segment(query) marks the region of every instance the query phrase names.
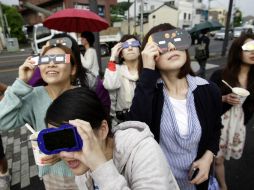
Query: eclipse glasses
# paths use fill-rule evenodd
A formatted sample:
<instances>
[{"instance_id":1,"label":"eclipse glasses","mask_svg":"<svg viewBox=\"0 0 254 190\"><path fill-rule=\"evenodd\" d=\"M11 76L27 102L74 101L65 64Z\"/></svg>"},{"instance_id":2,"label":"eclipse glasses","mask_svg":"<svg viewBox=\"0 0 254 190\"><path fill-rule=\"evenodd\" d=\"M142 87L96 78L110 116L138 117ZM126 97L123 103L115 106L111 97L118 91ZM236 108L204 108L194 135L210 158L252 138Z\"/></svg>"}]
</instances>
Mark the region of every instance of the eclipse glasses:
<instances>
[{"instance_id":1,"label":"eclipse glasses","mask_svg":"<svg viewBox=\"0 0 254 190\"><path fill-rule=\"evenodd\" d=\"M53 64L69 63L70 63L70 54L57 54L53 55L47 55L39 56L38 65L47 64L48 64L52 61L55 63Z\"/></svg>"},{"instance_id":2,"label":"eclipse glasses","mask_svg":"<svg viewBox=\"0 0 254 190\"><path fill-rule=\"evenodd\" d=\"M127 41L122 44L122 48L125 49L131 47L129 46L134 47L140 47L141 46L139 41L135 40L136 41Z\"/></svg>"},{"instance_id":3,"label":"eclipse glasses","mask_svg":"<svg viewBox=\"0 0 254 190\"><path fill-rule=\"evenodd\" d=\"M42 152L48 155L61 153L59 152L63 151L69 151L67 152L77 151L81 150L83 146L83 142L80 136L77 131L77 128L69 124L63 124L56 128L49 128L41 130L38 135L38 140L37 138L39 148Z\"/></svg>"},{"instance_id":4,"label":"eclipse glasses","mask_svg":"<svg viewBox=\"0 0 254 190\"><path fill-rule=\"evenodd\" d=\"M51 39L49 41L49 45L52 46L56 46L60 44L69 48L73 47L72 46L72 42L69 38L65 37L61 38L59 38Z\"/></svg>"},{"instance_id":5,"label":"eclipse glasses","mask_svg":"<svg viewBox=\"0 0 254 190\"><path fill-rule=\"evenodd\" d=\"M159 47L162 51L164 53L168 51L168 48L174 45L176 50L184 50L188 49L191 45L191 38L190 34L186 31L182 29L175 29L171 30L163 31L155 33L154 33L148 37L148 43L150 42L154 42L158 44Z\"/></svg>"},{"instance_id":6,"label":"eclipse glasses","mask_svg":"<svg viewBox=\"0 0 254 190\"><path fill-rule=\"evenodd\" d=\"M242 50L245 51L254 51L254 40L250 41L246 43L242 46Z\"/></svg>"}]
</instances>

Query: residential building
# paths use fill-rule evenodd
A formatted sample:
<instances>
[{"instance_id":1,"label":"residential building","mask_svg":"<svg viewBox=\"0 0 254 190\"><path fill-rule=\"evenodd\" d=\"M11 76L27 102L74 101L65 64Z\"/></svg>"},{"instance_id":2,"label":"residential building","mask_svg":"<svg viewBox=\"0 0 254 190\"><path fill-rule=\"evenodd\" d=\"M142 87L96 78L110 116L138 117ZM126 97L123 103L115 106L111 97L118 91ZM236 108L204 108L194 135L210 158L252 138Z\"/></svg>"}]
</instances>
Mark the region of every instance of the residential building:
<instances>
[{"instance_id":1,"label":"residential building","mask_svg":"<svg viewBox=\"0 0 254 190\"><path fill-rule=\"evenodd\" d=\"M209 10L209 20L216 20L220 23L225 26L226 25L227 13L225 9L221 8L213 8Z\"/></svg>"},{"instance_id":2,"label":"residential building","mask_svg":"<svg viewBox=\"0 0 254 190\"><path fill-rule=\"evenodd\" d=\"M163 4L156 9L148 13L145 13L144 15L143 30L143 34L141 34L140 21L140 17L136 22L136 24L134 24L134 20L133 18L129 20L130 33L134 34L134 33L142 35L147 33L153 26L163 23L169 23L177 27L178 25L178 17L179 13L177 8L167 3L165 4ZM128 32L128 21L124 21L121 23L115 23L114 26L120 26L123 34L127 34Z\"/></svg>"},{"instance_id":3,"label":"residential building","mask_svg":"<svg viewBox=\"0 0 254 190\"><path fill-rule=\"evenodd\" d=\"M52 12L54 12L67 8L85 8L89 9L89 0L26 0L25 2L27 2L37 6L43 8ZM21 6L20 11L27 25L33 25L41 22L45 19L45 15L42 14L35 10L29 9L26 7L22 7ZM101 17L105 18L110 24L110 7L117 4L117 0L97 0L98 8L98 13ZM23 1L19 0L22 2L23 2Z\"/></svg>"},{"instance_id":4,"label":"residential building","mask_svg":"<svg viewBox=\"0 0 254 190\"><path fill-rule=\"evenodd\" d=\"M148 0L143 0L144 3L143 6L144 23L146 23L148 18L148 15L155 10L156 10L160 7L165 4L170 5L177 8L178 12L177 25L177 27L184 28L190 28L196 24L200 23L206 19L206 13L207 15L206 7L203 3L203 0L162 0L158 1ZM135 24L136 23L139 23L139 19L141 11L141 1L139 0L134 0L132 4L129 9L129 16L131 20L136 20ZM155 22L155 20L151 18L151 22ZM125 12L126 16L128 15L127 11L126 13ZM149 24L150 26L153 24Z\"/></svg>"}]
</instances>

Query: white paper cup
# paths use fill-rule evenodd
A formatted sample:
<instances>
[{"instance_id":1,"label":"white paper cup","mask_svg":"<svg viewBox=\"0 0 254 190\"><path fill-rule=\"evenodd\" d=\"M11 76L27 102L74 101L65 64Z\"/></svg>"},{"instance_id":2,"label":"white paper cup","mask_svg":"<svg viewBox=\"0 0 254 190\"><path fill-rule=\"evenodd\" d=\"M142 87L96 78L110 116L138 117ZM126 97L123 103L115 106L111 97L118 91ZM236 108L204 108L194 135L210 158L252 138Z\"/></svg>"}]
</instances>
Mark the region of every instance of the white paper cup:
<instances>
[{"instance_id":1,"label":"white paper cup","mask_svg":"<svg viewBox=\"0 0 254 190\"><path fill-rule=\"evenodd\" d=\"M37 137L39 132L38 132L36 133L35 133L31 135L30 135L29 139L31 140L31 143L33 151L35 161L36 165L42 166L51 165L50 163L44 164L42 162L42 158L44 158L48 156L49 155L47 155L40 151L39 146L38 148Z\"/></svg>"},{"instance_id":2,"label":"white paper cup","mask_svg":"<svg viewBox=\"0 0 254 190\"><path fill-rule=\"evenodd\" d=\"M243 88L238 87L234 87L233 89L232 87L232 92L237 95L238 95L238 97L241 103L239 104L243 104L246 99L250 94L251 93L247 90Z\"/></svg>"}]
</instances>

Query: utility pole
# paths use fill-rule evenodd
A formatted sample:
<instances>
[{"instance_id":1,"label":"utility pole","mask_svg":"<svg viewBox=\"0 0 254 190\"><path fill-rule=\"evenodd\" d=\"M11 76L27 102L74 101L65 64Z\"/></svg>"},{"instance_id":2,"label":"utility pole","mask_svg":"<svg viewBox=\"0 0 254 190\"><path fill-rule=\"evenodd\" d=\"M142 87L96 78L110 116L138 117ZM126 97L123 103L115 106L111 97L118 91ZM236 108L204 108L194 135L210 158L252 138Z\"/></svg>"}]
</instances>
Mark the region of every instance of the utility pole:
<instances>
[{"instance_id":1,"label":"utility pole","mask_svg":"<svg viewBox=\"0 0 254 190\"><path fill-rule=\"evenodd\" d=\"M206 20L209 21L209 15L210 5L210 1L212 0L208 0L208 5L207 16Z\"/></svg>"},{"instance_id":2,"label":"utility pole","mask_svg":"<svg viewBox=\"0 0 254 190\"><path fill-rule=\"evenodd\" d=\"M100 44L99 32L94 32L95 40L94 46L97 52L98 62L99 68L99 72L102 77L102 72L101 59ZM89 0L89 7L91 11L96 13L97 15L98 13L98 9L97 0Z\"/></svg>"},{"instance_id":3,"label":"utility pole","mask_svg":"<svg viewBox=\"0 0 254 190\"><path fill-rule=\"evenodd\" d=\"M136 35L136 0L134 0L134 35Z\"/></svg>"},{"instance_id":4,"label":"utility pole","mask_svg":"<svg viewBox=\"0 0 254 190\"><path fill-rule=\"evenodd\" d=\"M144 0L141 0L141 6L140 15L141 13L140 22L140 40L143 41L143 17L144 9L143 11L144 7Z\"/></svg>"},{"instance_id":5,"label":"utility pole","mask_svg":"<svg viewBox=\"0 0 254 190\"><path fill-rule=\"evenodd\" d=\"M128 15L128 34L130 34L130 12L129 14L130 10L129 12L130 9L128 8L128 13L127 11ZM128 0L128 5L129 7L130 1L130 0Z\"/></svg>"},{"instance_id":6,"label":"utility pole","mask_svg":"<svg viewBox=\"0 0 254 190\"><path fill-rule=\"evenodd\" d=\"M232 8L233 4L233 0L230 0L229 2L229 6L227 16L227 18L225 32L225 37L223 42L223 46L221 55L224 56L225 56L227 48L228 42L228 36L230 24L231 18Z\"/></svg>"},{"instance_id":7,"label":"utility pole","mask_svg":"<svg viewBox=\"0 0 254 190\"><path fill-rule=\"evenodd\" d=\"M5 26L4 19L3 18L2 5L0 1L0 19L2 30L4 37L6 37Z\"/></svg>"}]
</instances>

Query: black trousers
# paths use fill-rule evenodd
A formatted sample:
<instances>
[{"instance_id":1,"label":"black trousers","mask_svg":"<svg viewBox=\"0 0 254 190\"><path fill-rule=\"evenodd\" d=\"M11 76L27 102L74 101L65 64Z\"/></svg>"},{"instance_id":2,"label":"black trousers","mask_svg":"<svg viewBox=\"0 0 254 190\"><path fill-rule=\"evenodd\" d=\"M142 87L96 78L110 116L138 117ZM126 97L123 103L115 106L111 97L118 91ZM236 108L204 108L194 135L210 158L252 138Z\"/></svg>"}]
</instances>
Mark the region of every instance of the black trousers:
<instances>
[{"instance_id":1,"label":"black trousers","mask_svg":"<svg viewBox=\"0 0 254 190\"><path fill-rule=\"evenodd\" d=\"M199 76L203 78L205 78L206 70L206 65L207 59L202 59L204 60L197 60L199 64L200 68L197 74Z\"/></svg>"}]
</instances>

